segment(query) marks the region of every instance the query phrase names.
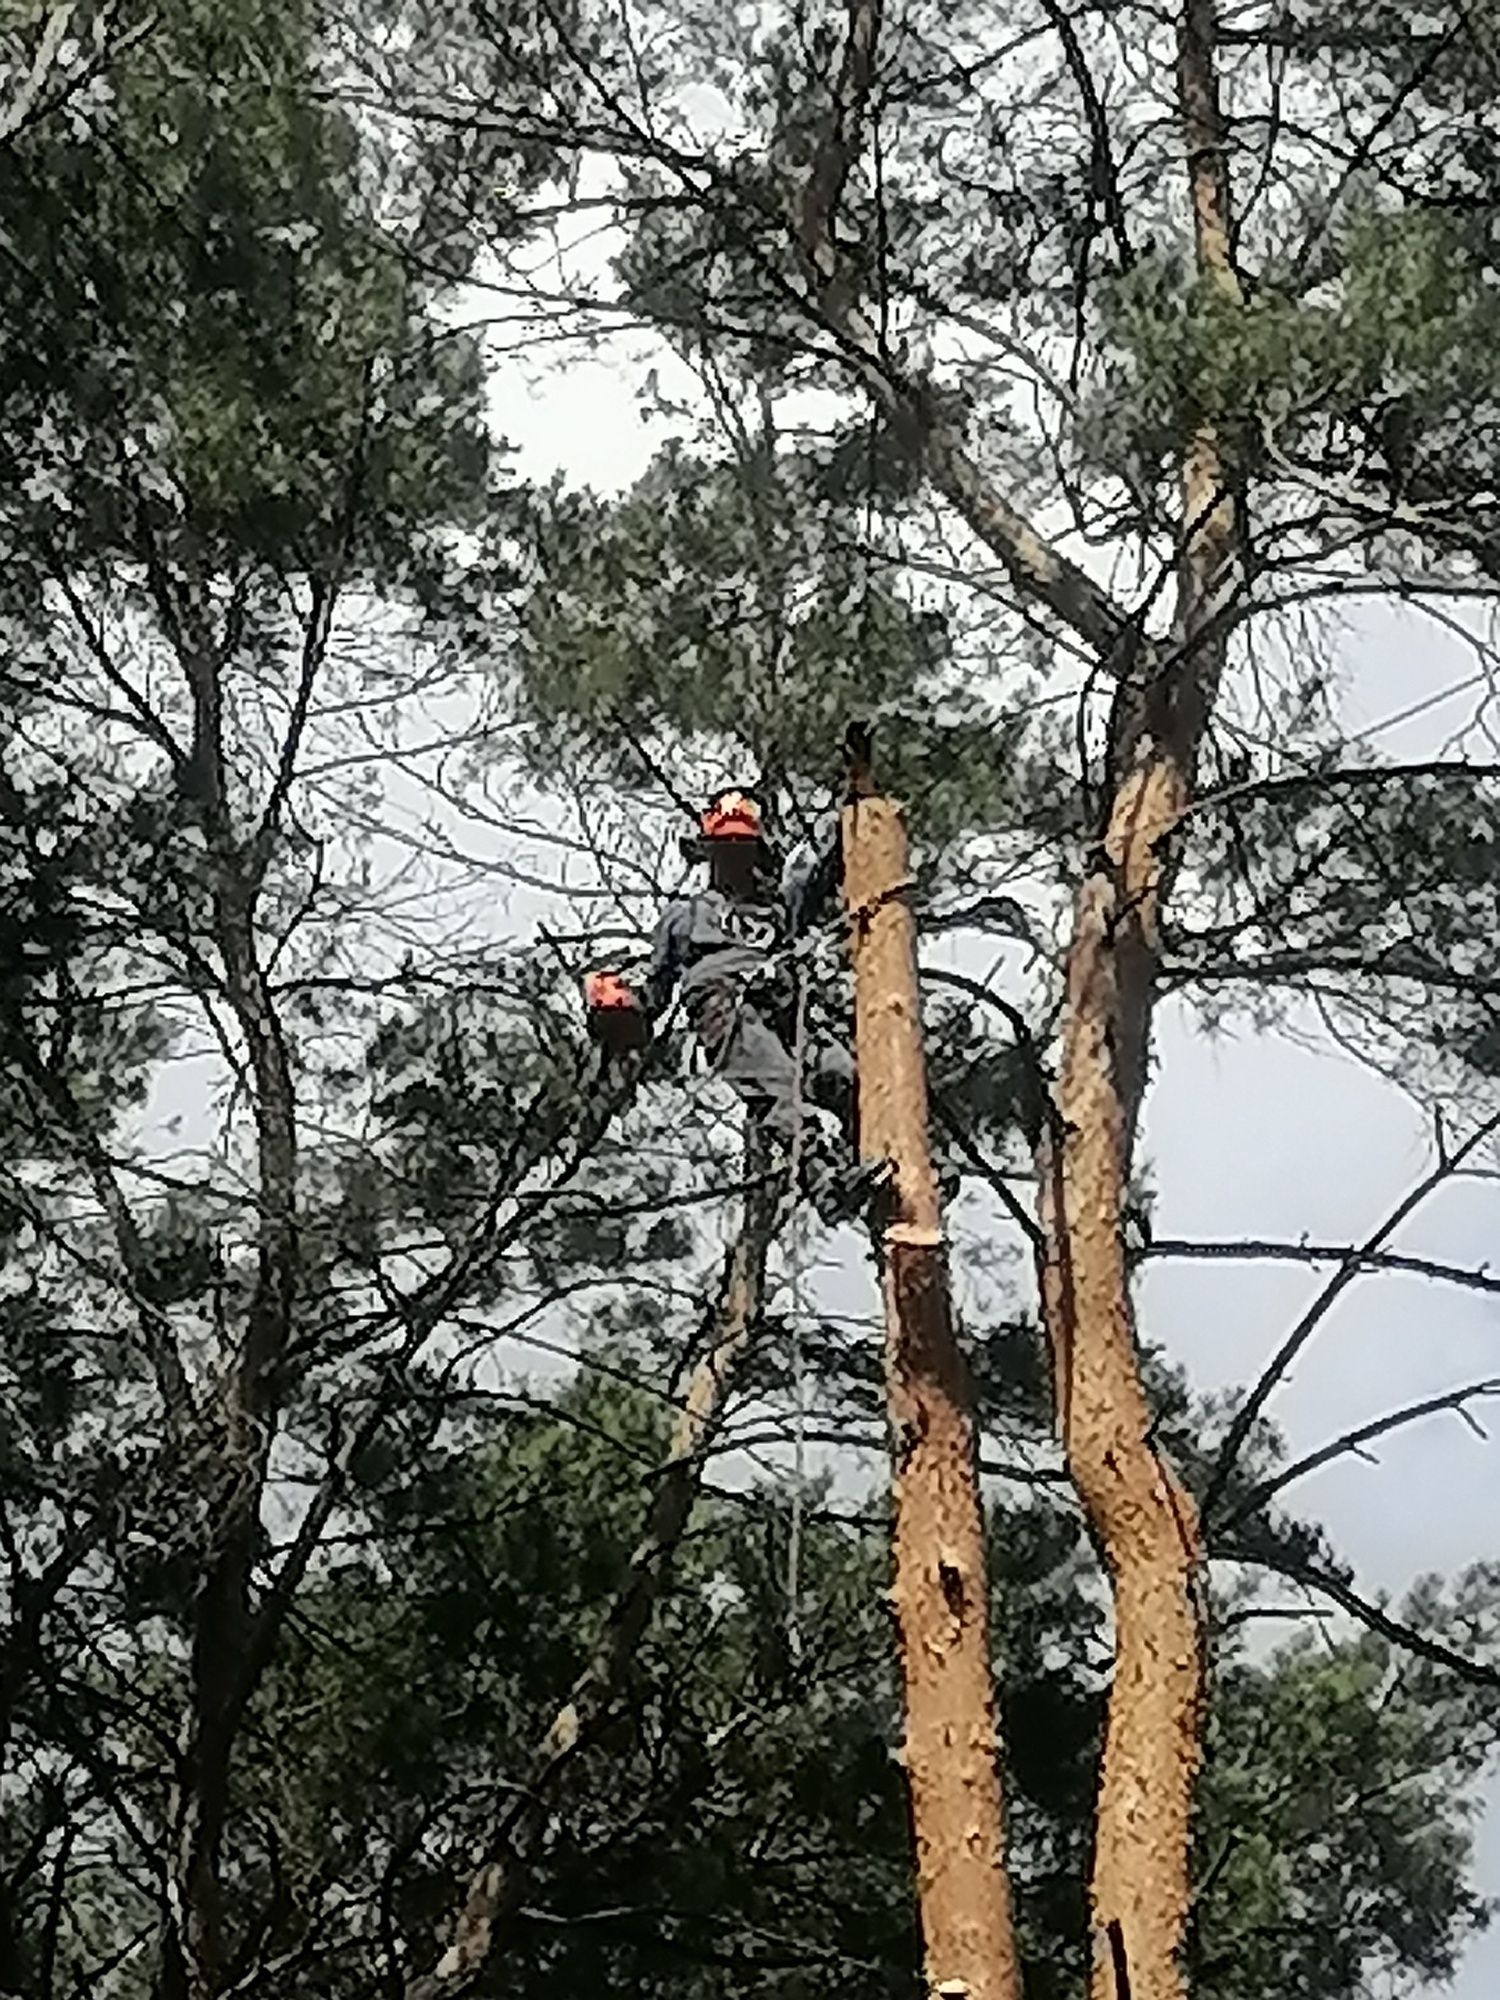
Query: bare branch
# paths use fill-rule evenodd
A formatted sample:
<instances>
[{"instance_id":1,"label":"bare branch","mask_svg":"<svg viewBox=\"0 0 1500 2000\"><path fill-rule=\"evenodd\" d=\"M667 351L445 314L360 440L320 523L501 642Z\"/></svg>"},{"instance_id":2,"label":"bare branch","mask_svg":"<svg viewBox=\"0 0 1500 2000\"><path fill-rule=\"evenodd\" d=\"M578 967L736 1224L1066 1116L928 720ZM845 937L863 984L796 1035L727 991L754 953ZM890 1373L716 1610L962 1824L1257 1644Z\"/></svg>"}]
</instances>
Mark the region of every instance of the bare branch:
<instances>
[{"instance_id":1,"label":"bare branch","mask_svg":"<svg viewBox=\"0 0 1500 2000\"><path fill-rule=\"evenodd\" d=\"M1340 1577L1317 1564L1293 1556L1230 1548L1215 1551L1218 1557L1270 1571L1329 1599L1365 1626L1398 1647L1448 1669L1469 1683L1500 1688L1500 1670L1456 1652L1453 1648L1397 1618L1356 1591Z\"/></svg>"},{"instance_id":2,"label":"bare branch","mask_svg":"<svg viewBox=\"0 0 1500 2000\"><path fill-rule=\"evenodd\" d=\"M1356 1279L1369 1258L1380 1250L1394 1233L1440 1185L1452 1178L1467 1159L1500 1128L1499 1112L1483 1122L1454 1153L1440 1152L1436 1165L1396 1205L1363 1244L1343 1262L1282 1343L1232 1421L1222 1443L1201 1505L1205 1519L1211 1519L1239 1454L1271 1394L1341 1296Z\"/></svg>"},{"instance_id":3,"label":"bare branch","mask_svg":"<svg viewBox=\"0 0 1500 2000\"><path fill-rule=\"evenodd\" d=\"M1232 1242L1211 1242L1166 1238L1152 1240L1139 1254L1142 1261L1162 1259L1197 1261L1261 1261L1306 1264L1354 1262L1362 1271L1408 1274L1489 1294L1500 1294L1500 1274L1491 1273L1486 1265L1473 1270L1418 1256L1385 1250L1367 1251L1358 1246L1277 1242L1255 1239Z\"/></svg>"},{"instance_id":4,"label":"bare branch","mask_svg":"<svg viewBox=\"0 0 1500 2000\"><path fill-rule=\"evenodd\" d=\"M250 848L248 863L252 879L258 885L264 877L296 775L298 758L309 718L314 688L326 657L329 638L343 580L353 547L366 468L370 425L372 368L367 360L362 372L359 428L350 457L340 518L338 545L330 571L311 580L311 601L306 620L293 705L280 748L275 777Z\"/></svg>"},{"instance_id":5,"label":"bare branch","mask_svg":"<svg viewBox=\"0 0 1500 2000\"><path fill-rule=\"evenodd\" d=\"M29 1080L68 1139L94 1190L112 1234L121 1267L123 1289L134 1310L161 1398L168 1435L180 1437L195 1412L194 1399L170 1318L150 1300L148 1260L135 1217L104 1146L84 1116L63 1078L46 1066L26 1036L13 1029L5 1033L5 1046L24 1076Z\"/></svg>"},{"instance_id":6,"label":"bare branch","mask_svg":"<svg viewBox=\"0 0 1500 2000\"><path fill-rule=\"evenodd\" d=\"M1135 260L1121 198L1107 115L1072 19L1058 0L1042 0L1043 9L1062 45L1067 66L1079 91L1091 137L1090 175L1093 191L1102 203L1122 269L1130 269Z\"/></svg>"},{"instance_id":7,"label":"bare branch","mask_svg":"<svg viewBox=\"0 0 1500 2000\"><path fill-rule=\"evenodd\" d=\"M1164 987L1237 983L1281 984L1316 974L1350 975L1361 980L1405 980L1439 989L1491 1000L1500 994L1500 976L1486 972L1467 973L1411 952L1383 948L1366 952L1331 945L1302 948L1197 964L1175 955L1163 961L1162 978Z\"/></svg>"},{"instance_id":8,"label":"bare branch","mask_svg":"<svg viewBox=\"0 0 1500 2000\"><path fill-rule=\"evenodd\" d=\"M1221 1525L1225 1531L1232 1530L1262 1508L1273 1497L1299 1479L1342 1456L1359 1453L1367 1443L1430 1415L1453 1410L1465 1415L1465 1405L1471 1400L1500 1395L1500 1380L1489 1378L1415 1403L1349 1431L1257 1484Z\"/></svg>"}]
</instances>

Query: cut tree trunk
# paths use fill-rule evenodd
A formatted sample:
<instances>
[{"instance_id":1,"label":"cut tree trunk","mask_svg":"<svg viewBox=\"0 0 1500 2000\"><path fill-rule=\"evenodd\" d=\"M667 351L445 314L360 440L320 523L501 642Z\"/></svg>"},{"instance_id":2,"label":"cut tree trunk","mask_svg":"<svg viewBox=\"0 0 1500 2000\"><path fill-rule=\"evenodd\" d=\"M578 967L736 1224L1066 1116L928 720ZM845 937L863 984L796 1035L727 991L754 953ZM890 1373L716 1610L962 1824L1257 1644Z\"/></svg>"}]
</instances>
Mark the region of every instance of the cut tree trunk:
<instances>
[{"instance_id":1,"label":"cut tree trunk","mask_svg":"<svg viewBox=\"0 0 1500 2000\"><path fill-rule=\"evenodd\" d=\"M845 896L852 927L861 1148L868 1159L893 1162L892 1213L882 1243L888 1393L893 1446L894 1586L905 1700L905 1762L910 1794L927 1981L931 1994L971 2000L1020 2000L1020 1978L1006 1865L999 1749L988 1634L986 1562L968 1379L952 1328L943 1237L929 1143L927 1093L904 825L894 803L874 796L845 808L843 825Z\"/></svg>"}]
</instances>

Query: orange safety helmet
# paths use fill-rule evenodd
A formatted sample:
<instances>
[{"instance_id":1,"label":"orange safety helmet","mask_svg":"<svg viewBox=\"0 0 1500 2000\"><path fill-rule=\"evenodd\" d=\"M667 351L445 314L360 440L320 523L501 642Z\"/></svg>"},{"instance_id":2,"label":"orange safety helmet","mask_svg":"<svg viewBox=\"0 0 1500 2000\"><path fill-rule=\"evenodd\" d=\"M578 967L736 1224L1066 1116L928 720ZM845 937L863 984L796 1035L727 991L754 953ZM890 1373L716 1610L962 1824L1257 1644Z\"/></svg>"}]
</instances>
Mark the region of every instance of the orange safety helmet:
<instances>
[{"instance_id":1,"label":"orange safety helmet","mask_svg":"<svg viewBox=\"0 0 1500 2000\"><path fill-rule=\"evenodd\" d=\"M759 841L763 838L761 809L759 803L750 795L735 788L716 794L700 817L700 833L705 841Z\"/></svg>"}]
</instances>

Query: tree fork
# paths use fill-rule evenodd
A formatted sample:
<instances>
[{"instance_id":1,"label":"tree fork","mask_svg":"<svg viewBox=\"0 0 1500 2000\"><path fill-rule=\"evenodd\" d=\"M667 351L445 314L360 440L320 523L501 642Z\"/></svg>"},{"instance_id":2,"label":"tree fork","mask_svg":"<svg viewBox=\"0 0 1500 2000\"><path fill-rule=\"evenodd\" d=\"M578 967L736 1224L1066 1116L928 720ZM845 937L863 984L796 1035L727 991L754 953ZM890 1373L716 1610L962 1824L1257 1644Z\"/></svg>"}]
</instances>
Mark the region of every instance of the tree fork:
<instances>
[{"instance_id":1,"label":"tree fork","mask_svg":"<svg viewBox=\"0 0 1500 2000\"><path fill-rule=\"evenodd\" d=\"M844 809L844 895L851 924L861 1145L865 1158L892 1162L895 1188L883 1242L887 1385L893 1443L894 1585L905 1699L905 1757L916 1854L918 1895L929 1993L959 2000L1020 2000L1020 1979L1004 1850L1004 1819L988 1630L985 1550L967 1373L953 1333L942 1227L929 1141L926 1079L905 829L896 804L870 795Z\"/></svg>"}]
</instances>

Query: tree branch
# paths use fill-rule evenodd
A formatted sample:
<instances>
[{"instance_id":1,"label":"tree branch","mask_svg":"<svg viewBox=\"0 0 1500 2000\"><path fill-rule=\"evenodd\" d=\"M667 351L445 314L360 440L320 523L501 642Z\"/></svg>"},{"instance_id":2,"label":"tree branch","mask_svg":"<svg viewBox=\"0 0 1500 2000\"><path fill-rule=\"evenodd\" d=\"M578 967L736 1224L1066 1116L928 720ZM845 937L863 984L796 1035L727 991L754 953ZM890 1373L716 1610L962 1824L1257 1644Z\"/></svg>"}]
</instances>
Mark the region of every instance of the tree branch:
<instances>
[{"instance_id":1,"label":"tree branch","mask_svg":"<svg viewBox=\"0 0 1500 2000\"><path fill-rule=\"evenodd\" d=\"M313 578L292 709L280 749L276 773L250 848L249 863L252 878L258 886L269 865L283 812L296 776L297 762L309 717L314 686L326 658L328 641L341 589L353 547L367 463L371 410L372 367L368 359L362 371L359 427L350 457L340 517L337 550L327 574Z\"/></svg>"},{"instance_id":2,"label":"tree branch","mask_svg":"<svg viewBox=\"0 0 1500 2000\"><path fill-rule=\"evenodd\" d=\"M31 121L48 80L55 69L60 69L59 52L77 11L76 0L64 0L64 4L54 7L46 19L28 72L22 79L11 102L0 111L0 145L8 143Z\"/></svg>"},{"instance_id":3,"label":"tree branch","mask_svg":"<svg viewBox=\"0 0 1500 2000\"><path fill-rule=\"evenodd\" d=\"M1303 948L1214 963L1193 964L1176 954L1164 961L1162 976L1164 987L1236 983L1278 984L1318 973L1355 975L1364 980L1401 979L1488 1000L1500 996L1500 977L1486 973L1466 973L1408 952L1384 949L1368 953L1331 946Z\"/></svg>"},{"instance_id":4,"label":"tree branch","mask_svg":"<svg viewBox=\"0 0 1500 2000\"><path fill-rule=\"evenodd\" d=\"M491 1836L488 1856L472 1877L450 1946L433 1971L407 1982L404 2000L453 2000L474 1990L501 1948L501 1923L517 1906L535 1861L530 1850L560 1777L614 1716L624 1681L690 1517L708 1450L725 1412L728 1396L749 1349L760 1312L766 1252L784 1204L770 1208L751 1199L741 1235L730 1257L716 1308L710 1349L694 1371L665 1456L656 1476L644 1529L612 1601L602 1636L590 1661L537 1748L529 1781L517 1791Z\"/></svg>"},{"instance_id":5,"label":"tree branch","mask_svg":"<svg viewBox=\"0 0 1500 2000\"><path fill-rule=\"evenodd\" d=\"M1225 1532L1239 1526L1289 1485L1341 1456L1359 1453L1363 1445L1432 1414L1456 1410L1462 1413L1468 1400L1500 1395L1500 1380L1489 1378L1415 1403L1349 1431L1258 1483L1221 1525Z\"/></svg>"},{"instance_id":6,"label":"tree branch","mask_svg":"<svg viewBox=\"0 0 1500 2000\"><path fill-rule=\"evenodd\" d=\"M11 1030L3 1037L8 1051L56 1120L87 1176L106 1219L120 1263L124 1291L133 1308L162 1401L168 1437L181 1438L195 1413L194 1398L169 1316L150 1300L148 1261L136 1220L106 1151L61 1076L48 1068L24 1033Z\"/></svg>"},{"instance_id":7,"label":"tree branch","mask_svg":"<svg viewBox=\"0 0 1500 2000\"><path fill-rule=\"evenodd\" d=\"M831 263L837 263L835 244L838 209L846 183L863 144L865 120L873 84L875 58L882 17L881 0L846 0L847 22L838 75L833 84L830 115L823 128L807 176L801 200L798 234L804 256L816 269L827 255Z\"/></svg>"},{"instance_id":8,"label":"tree branch","mask_svg":"<svg viewBox=\"0 0 1500 2000\"><path fill-rule=\"evenodd\" d=\"M1483 1122L1453 1154L1441 1153L1434 1168L1398 1202L1365 1242L1341 1262L1339 1268L1286 1337L1232 1421L1222 1443L1202 1501L1203 1517L1210 1521L1239 1454L1271 1394L1344 1291L1353 1283L1368 1260L1438 1187L1453 1176L1470 1156L1500 1128L1499 1112Z\"/></svg>"},{"instance_id":9,"label":"tree branch","mask_svg":"<svg viewBox=\"0 0 1500 2000\"><path fill-rule=\"evenodd\" d=\"M1271 1555L1261 1551L1230 1548L1215 1552L1221 1558L1270 1571L1327 1598L1372 1631L1405 1650L1451 1670L1466 1681L1483 1686L1500 1687L1500 1670L1466 1656L1398 1619L1364 1597L1335 1574L1314 1563L1287 1555Z\"/></svg>"},{"instance_id":10,"label":"tree branch","mask_svg":"<svg viewBox=\"0 0 1500 2000\"><path fill-rule=\"evenodd\" d=\"M940 416L930 387L900 366L869 317L854 300L855 281L835 239L833 209L820 205L845 187L862 143L862 120L872 88L879 17L877 0L848 0L849 25L828 123L814 156L815 170L802 190L787 189L781 218L805 267L806 288L797 286L752 243L748 247L765 275L800 313L828 329L838 343L840 360L865 389L894 432L980 541L995 555L1023 601L1038 603L1074 632L1114 671L1123 671L1136 633L1136 617L1084 569L1045 538L996 488L965 449L959 429ZM753 199L742 184L713 163L671 148L606 91L608 104L634 150L668 168L690 197L702 203L704 174L731 213ZM549 21L584 75L591 74L564 21L549 7Z\"/></svg>"},{"instance_id":11,"label":"tree branch","mask_svg":"<svg viewBox=\"0 0 1500 2000\"><path fill-rule=\"evenodd\" d=\"M1311 769L1302 772L1245 781L1200 794L1189 810L1193 817L1232 803L1269 801L1308 792L1377 789L1389 785L1413 782L1480 784L1500 782L1500 765L1464 763L1441 760L1329 770Z\"/></svg>"},{"instance_id":12,"label":"tree branch","mask_svg":"<svg viewBox=\"0 0 1500 2000\"><path fill-rule=\"evenodd\" d=\"M1212 1242L1167 1238L1154 1239L1139 1252L1139 1260L1178 1259L1189 1261L1259 1261L1307 1264L1354 1261L1362 1271L1408 1274L1485 1293L1500 1295L1500 1274L1491 1273L1486 1265L1475 1271L1414 1255L1383 1250L1366 1252L1360 1246L1278 1242L1256 1239L1233 1242Z\"/></svg>"},{"instance_id":13,"label":"tree branch","mask_svg":"<svg viewBox=\"0 0 1500 2000\"><path fill-rule=\"evenodd\" d=\"M1122 269L1130 269L1135 261L1122 202L1106 112L1071 17L1058 0L1042 0L1043 9L1062 45L1067 66L1079 91L1091 138L1090 178L1095 192L1101 200Z\"/></svg>"}]
</instances>

